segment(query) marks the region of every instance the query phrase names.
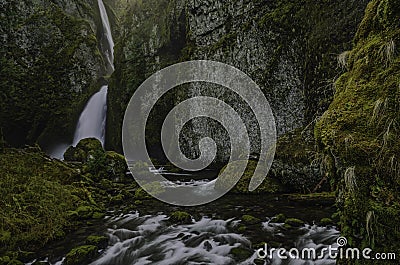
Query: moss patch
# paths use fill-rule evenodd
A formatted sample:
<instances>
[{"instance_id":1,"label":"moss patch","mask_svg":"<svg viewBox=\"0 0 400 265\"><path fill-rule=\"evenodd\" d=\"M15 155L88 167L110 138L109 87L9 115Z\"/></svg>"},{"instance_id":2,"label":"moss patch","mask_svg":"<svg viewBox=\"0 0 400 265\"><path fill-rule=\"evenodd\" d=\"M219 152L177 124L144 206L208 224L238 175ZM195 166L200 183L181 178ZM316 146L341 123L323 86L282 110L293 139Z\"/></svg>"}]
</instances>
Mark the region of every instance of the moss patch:
<instances>
[{"instance_id":1,"label":"moss patch","mask_svg":"<svg viewBox=\"0 0 400 265\"><path fill-rule=\"evenodd\" d=\"M367 7L364 18L356 35L354 48L348 55L348 71L341 76L336 83L336 93L332 103L315 127L315 135L321 150L334 161L334 165L331 169L331 181L337 189L340 223L342 233L348 240L350 246L359 247L371 247L376 251L386 252L400 249L400 227L397 221L400 211L399 197L400 179L400 126L400 60L398 46L400 45L399 12L400 1L373 0Z\"/></svg>"}]
</instances>

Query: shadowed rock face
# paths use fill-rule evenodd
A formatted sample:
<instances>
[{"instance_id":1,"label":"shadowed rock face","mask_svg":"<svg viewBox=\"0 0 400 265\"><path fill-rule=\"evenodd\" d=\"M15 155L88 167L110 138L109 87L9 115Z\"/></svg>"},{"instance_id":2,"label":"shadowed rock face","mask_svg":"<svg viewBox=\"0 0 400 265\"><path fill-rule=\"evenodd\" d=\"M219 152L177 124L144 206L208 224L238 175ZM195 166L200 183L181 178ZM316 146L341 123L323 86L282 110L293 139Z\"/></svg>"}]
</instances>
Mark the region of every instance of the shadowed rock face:
<instances>
[{"instance_id":1,"label":"shadowed rock face","mask_svg":"<svg viewBox=\"0 0 400 265\"><path fill-rule=\"evenodd\" d=\"M368 1L300 1L193 1L176 0L174 1L148 1L131 5L121 24L122 35L118 40L120 44L116 49L116 71L112 78L109 98L109 102L116 102L108 110L107 144L109 148L121 150L120 140L122 119L126 104L135 90L146 78L159 69L176 62L195 59L204 59L220 61L234 66L246 73L259 85L269 101L275 116L278 134L282 135L297 128L307 125L329 105L333 92L333 80L341 71L337 66L336 55L351 48L350 44ZM159 154L159 131L167 111L175 104L189 97L200 95L208 95L222 98L239 112L247 125L252 144L252 152L257 152L259 133L255 119L251 112L237 100L237 96L221 88L205 84L194 84L174 90L160 101L148 123L148 144L155 154ZM229 149L226 135L217 124L207 126L205 120L192 122L182 138L195 139L206 135L216 138L219 150ZM183 148L189 156L196 156L196 140L191 143L183 143ZM218 162L226 162L227 154L223 152L218 154Z\"/></svg>"},{"instance_id":2,"label":"shadowed rock face","mask_svg":"<svg viewBox=\"0 0 400 265\"><path fill-rule=\"evenodd\" d=\"M42 140L47 143L53 137L58 140L69 137L74 129L76 118L88 97L99 87L95 86L97 78L103 73L103 62L98 49L96 37L97 12L95 2L91 0L49 1L38 1L6 1L1 3L1 15L0 30L2 38L1 56L1 81L0 126L3 131L5 140L11 144L17 146Z\"/></svg>"},{"instance_id":3,"label":"shadowed rock face","mask_svg":"<svg viewBox=\"0 0 400 265\"><path fill-rule=\"evenodd\" d=\"M372 246L375 252L395 252L399 255L399 240L400 236L398 218L399 214L400 154L399 134L400 114L400 67L400 60L398 47L400 43L400 32L399 27L400 15L399 11L400 1L373 0L367 7L364 18L359 27L355 39L353 48L349 53L346 60L347 70L336 82L336 91L333 101L328 109L318 122L315 128L315 135L321 150L328 159L331 165L328 174L337 191L340 210L342 234L348 238L350 246Z\"/></svg>"}]
</instances>

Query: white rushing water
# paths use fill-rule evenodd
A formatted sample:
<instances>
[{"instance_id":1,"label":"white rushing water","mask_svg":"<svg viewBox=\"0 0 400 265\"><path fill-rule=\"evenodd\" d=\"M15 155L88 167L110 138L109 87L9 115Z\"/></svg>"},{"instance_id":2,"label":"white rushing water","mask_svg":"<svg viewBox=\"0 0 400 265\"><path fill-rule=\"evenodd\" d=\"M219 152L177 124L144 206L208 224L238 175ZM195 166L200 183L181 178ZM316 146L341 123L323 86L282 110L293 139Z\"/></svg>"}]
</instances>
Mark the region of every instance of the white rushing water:
<instances>
[{"instance_id":1,"label":"white rushing water","mask_svg":"<svg viewBox=\"0 0 400 265\"><path fill-rule=\"evenodd\" d=\"M107 41L108 45L105 52L108 62L112 69L114 69L113 60L114 62L114 43L112 35L111 28L108 16L106 10L106 9L102 0L98 0L98 4L100 12L101 19L102 21L103 31Z\"/></svg>"},{"instance_id":2,"label":"white rushing water","mask_svg":"<svg viewBox=\"0 0 400 265\"><path fill-rule=\"evenodd\" d=\"M253 264L258 257L249 239L243 235L232 232L233 228L238 226L241 221L232 219L226 220L213 219L204 217L198 221L193 220L193 224L181 225L169 225L167 215L149 216L141 216L137 213L114 218L109 224L108 235L110 245L97 260L90 265L97 265L156 264L160 265L187 264L204 264L223 265L238 264L242 265ZM284 237L289 236L300 250L306 247L311 247L318 249L331 245L337 247L335 241L340 233L333 227L321 227L314 225L306 225L297 229L300 233L296 236L284 234L289 232L282 228L284 223L272 223L268 221L262 224L265 235L271 234L275 237ZM326 256L320 260L294 259L282 260L275 255L272 260L264 260L264 264L282 265L287 264L303 265L307 264L324 265L334 265L335 261ZM238 247L249 250L255 254L244 260L236 260L231 251Z\"/></svg>"},{"instance_id":3,"label":"white rushing water","mask_svg":"<svg viewBox=\"0 0 400 265\"><path fill-rule=\"evenodd\" d=\"M74 145L78 144L80 140L87 138L95 138L100 140L104 146L105 136L106 115L107 111L107 86L103 86L100 91L93 95L88 102L80 117L77 125L73 142L73 146Z\"/></svg>"}]
</instances>

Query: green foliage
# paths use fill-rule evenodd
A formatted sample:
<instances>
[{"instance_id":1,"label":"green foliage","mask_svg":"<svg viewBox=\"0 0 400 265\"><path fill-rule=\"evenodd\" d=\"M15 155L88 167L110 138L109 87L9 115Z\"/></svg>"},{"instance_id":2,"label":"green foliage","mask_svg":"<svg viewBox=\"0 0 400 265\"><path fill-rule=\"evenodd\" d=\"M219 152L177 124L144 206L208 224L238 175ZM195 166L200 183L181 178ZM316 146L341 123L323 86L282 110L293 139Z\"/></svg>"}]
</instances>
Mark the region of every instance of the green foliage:
<instances>
[{"instance_id":1,"label":"green foliage","mask_svg":"<svg viewBox=\"0 0 400 265\"><path fill-rule=\"evenodd\" d=\"M89 264L98 254L98 247L93 245L83 245L85 246L80 246L73 249L66 255L65 260L65 265L74 265Z\"/></svg>"},{"instance_id":2,"label":"green foliage","mask_svg":"<svg viewBox=\"0 0 400 265\"><path fill-rule=\"evenodd\" d=\"M400 229L399 224L394 221L400 214L400 196L399 192L400 184L399 164L400 144L400 59L398 49L400 41L400 30L398 26L400 15L398 11L400 1L372 0L368 6L355 38L355 45L348 55L348 72L344 73L336 82L336 93L333 101L328 110L318 122L315 128L315 135L321 149L326 153L334 157L334 166L331 170L331 174L334 178L334 184L337 188L340 220L342 234L347 237L351 246L373 246L375 251L395 251L399 249Z\"/></svg>"},{"instance_id":3,"label":"green foliage","mask_svg":"<svg viewBox=\"0 0 400 265\"><path fill-rule=\"evenodd\" d=\"M49 241L58 237L69 224L67 211L75 208L75 206L81 199L74 194L81 194L80 190L70 185L77 176L77 171L60 162L52 161L45 157L40 153L26 152L22 150L8 150L0 153L0 192L2 200L0 202L0 252L6 249L12 249L16 247L30 249L38 246L42 246Z\"/></svg>"}]
</instances>

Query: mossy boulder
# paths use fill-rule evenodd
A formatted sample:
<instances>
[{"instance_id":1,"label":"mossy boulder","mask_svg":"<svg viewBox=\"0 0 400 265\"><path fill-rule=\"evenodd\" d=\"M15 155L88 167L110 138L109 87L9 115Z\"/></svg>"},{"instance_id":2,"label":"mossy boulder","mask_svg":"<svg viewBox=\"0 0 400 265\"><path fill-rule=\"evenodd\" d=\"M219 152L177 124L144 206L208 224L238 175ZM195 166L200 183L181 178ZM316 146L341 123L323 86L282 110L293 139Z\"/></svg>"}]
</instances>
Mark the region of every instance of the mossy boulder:
<instances>
[{"instance_id":1,"label":"mossy boulder","mask_svg":"<svg viewBox=\"0 0 400 265\"><path fill-rule=\"evenodd\" d=\"M108 238L104 236L100 236L93 235L89 236L88 236L85 241L85 244L90 245L92 245L98 247L99 249L103 249L107 247L108 245Z\"/></svg>"},{"instance_id":2,"label":"mossy boulder","mask_svg":"<svg viewBox=\"0 0 400 265\"><path fill-rule=\"evenodd\" d=\"M231 248L230 255L232 255L235 259L237 261L243 261L247 259L252 256L253 253L254 252L246 248L241 247L237 247L232 249Z\"/></svg>"},{"instance_id":3,"label":"mossy boulder","mask_svg":"<svg viewBox=\"0 0 400 265\"><path fill-rule=\"evenodd\" d=\"M65 161L80 162L84 163L88 161L90 155L92 155L96 153L104 153L104 150L101 143L98 139L92 138L85 138L87 139L83 139L75 146L77 147L72 146L67 149L64 155L64 157Z\"/></svg>"},{"instance_id":4,"label":"mossy boulder","mask_svg":"<svg viewBox=\"0 0 400 265\"><path fill-rule=\"evenodd\" d=\"M304 221L301 220L296 218L289 218L285 220L285 224L288 225L292 227L300 227L304 225L305 224Z\"/></svg>"},{"instance_id":5,"label":"mossy boulder","mask_svg":"<svg viewBox=\"0 0 400 265\"><path fill-rule=\"evenodd\" d=\"M108 151L107 153L106 151L106 161L108 169L110 173L109 178L112 178L114 182L115 181L125 181L127 177L126 174L128 171L128 167L124 156L122 156L122 155L112 151Z\"/></svg>"},{"instance_id":6,"label":"mossy boulder","mask_svg":"<svg viewBox=\"0 0 400 265\"><path fill-rule=\"evenodd\" d=\"M322 218L319 222L319 224L323 226L334 225L334 221L330 218Z\"/></svg>"},{"instance_id":7,"label":"mossy boulder","mask_svg":"<svg viewBox=\"0 0 400 265\"><path fill-rule=\"evenodd\" d=\"M190 214L186 212L182 211L174 211L176 212L171 213L169 221L173 223L184 224L188 224L192 223L192 218Z\"/></svg>"},{"instance_id":8,"label":"mossy boulder","mask_svg":"<svg viewBox=\"0 0 400 265\"><path fill-rule=\"evenodd\" d=\"M269 177L265 178L262 184L254 191L250 192L248 189L250 181L253 176L254 171L257 165L257 161L249 160L245 171L238 182L236 184L230 192L237 193L245 193L243 194L252 193L267 193L271 194L280 193L285 191L285 189L281 183L277 180ZM226 171L227 167L222 168L219 175L215 185L215 189L225 189L232 186L235 178L237 178L239 173L238 167L244 162L242 161L235 161L230 164L231 168ZM225 173L223 178L221 173Z\"/></svg>"},{"instance_id":9,"label":"mossy boulder","mask_svg":"<svg viewBox=\"0 0 400 265\"><path fill-rule=\"evenodd\" d=\"M98 247L93 245L83 245L85 246L80 246L73 249L66 255L65 260L63 264L68 265L77 265L88 264L95 259L98 255Z\"/></svg>"},{"instance_id":10,"label":"mossy boulder","mask_svg":"<svg viewBox=\"0 0 400 265\"><path fill-rule=\"evenodd\" d=\"M241 219L244 224L249 225L253 225L261 223L261 219L255 217L250 215L243 215Z\"/></svg>"},{"instance_id":11,"label":"mossy boulder","mask_svg":"<svg viewBox=\"0 0 400 265\"><path fill-rule=\"evenodd\" d=\"M278 214L271 219L271 222L274 223L284 223L287 218L286 217L284 214L280 213L281 214Z\"/></svg>"},{"instance_id":12,"label":"mossy boulder","mask_svg":"<svg viewBox=\"0 0 400 265\"><path fill-rule=\"evenodd\" d=\"M322 162L316 151L315 142L311 128L299 128L280 136L277 141L275 157L268 175L270 177L279 180L285 187L288 191L305 193L326 191L330 190L329 182L324 177L324 173L321 169Z\"/></svg>"}]
</instances>

